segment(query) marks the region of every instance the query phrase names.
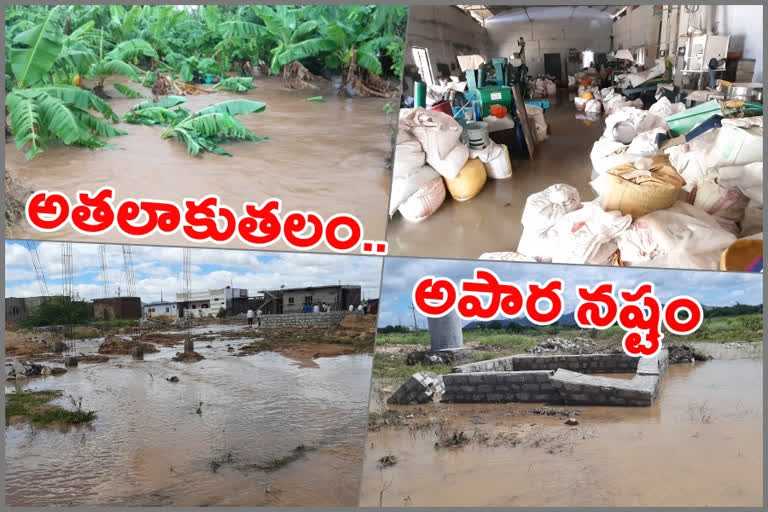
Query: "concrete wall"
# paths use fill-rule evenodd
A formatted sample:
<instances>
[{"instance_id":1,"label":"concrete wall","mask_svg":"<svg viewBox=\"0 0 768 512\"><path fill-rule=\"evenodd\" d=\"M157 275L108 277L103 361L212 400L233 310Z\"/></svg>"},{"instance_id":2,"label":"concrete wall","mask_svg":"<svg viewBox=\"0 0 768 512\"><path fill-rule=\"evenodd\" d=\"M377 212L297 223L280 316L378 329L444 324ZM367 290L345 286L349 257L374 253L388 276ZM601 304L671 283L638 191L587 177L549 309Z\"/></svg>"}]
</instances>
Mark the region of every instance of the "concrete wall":
<instances>
[{"instance_id":1,"label":"concrete wall","mask_svg":"<svg viewBox=\"0 0 768 512\"><path fill-rule=\"evenodd\" d=\"M288 327L303 328L331 328L335 327L349 314L348 312L336 311L337 312L319 313L291 313L275 315L268 315L262 316L262 328L284 328Z\"/></svg>"},{"instance_id":2,"label":"concrete wall","mask_svg":"<svg viewBox=\"0 0 768 512\"><path fill-rule=\"evenodd\" d=\"M447 6L410 6L404 62L406 69L403 92L404 96L413 96L413 74L409 74L409 66L415 67L412 50L413 47L423 47L428 49L433 75L439 79L438 64L447 66L451 75L462 77L456 56L468 54L480 54L488 56L490 41L487 31L469 15L455 7Z\"/></svg>"},{"instance_id":3,"label":"concrete wall","mask_svg":"<svg viewBox=\"0 0 768 512\"><path fill-rule=\"evenodd\" d=\"M646 68L652 67L658 55L659 43L659 36L661 28L661 18L655 10L653 5L631 6L628 14L618 19L613 25L614 50L629 49L636 57L638 49L644 48L646 52Z\"/></svg>"},{"instance_id":4,"label":"concrete wall","mask_svg":"<svg viewBox=\"0 0 768 512\"><path fill-rule=\"evenodd\" d=\"M492 43L493 56L508 57L519 51L518 41L521 36L526 40L526 59L530 74L534 76L545 72L544 54L557 53L560 57L562 78L582 68L581 57L576 61L568 61L569 49L574 48L579 51L588 50L598 53L607 53L610 49L610 39L612 28L612 22L609 14L597 8L559 6L561 7L542 7L512 8L489 19L486 26Z\"/></svg>"},{"instance_id":5,"label":"concrete wall","mask_svg":"<svg viewBox=\"0 0 768 512\"><path fill-rule=\"evenodd\" d=\"M718 35L730 35L729 52L741 52L743 59L755 59L753 82L762 82L763 68L763 5L718 5L712 7L712 27ZM665 6L662 16L660 33L661 47L671 53L679 47L685 47L687 40L687 31L689 26L703 26L706 14L703 4L697 13L687 13L681 5Z\"/></svg>"},{"instance_id":6,"label":"concrete wall","mask_svg":"<svg viewBox=\"0 0 768 512\"><path fill-rule=\"evenodd\" d=\"M140 319L142 315L141 301L139 297L116 297L112 298L93 299L94 318L99 319L132 319L130 320Z\"/></svg>"},{"instance_id":7,"label":"concrete wall","mask_svg":"<svg viewBox=\"0 0 768 512\"><path fill-rule=\"evenodd\" d=\"M587 354L585 355L517 355L505 357L458 366L452 369L453 373L485 372L494 371L517 371L548 370L553 371L561 368L584 373L635 373L639 360L624 354Z\"/></svg>"},{"instance_id":8,"label":"concrete wall","mask_svg":"<svg viewBox=\"0 0 768 512\"><path fill-rule=\"evenodd\" d=\"M561 397L550 381L551 371L516 371L507 372L454 373L442 376L445 390L442 398L442 402L561 402Z\"/></svg>"},{"instance_id":9,"label":"concrete wall","mask_svg":"<svg viewBox=\"0 0 768 512\"><path fill-rule=\"evenodd\" d=\"M15 322L24 317L26 313L25 306L25 302L23 298L7 297L9 298L5 298L5 322Z\"/></svg>"},{"instance_id":10,"label":"concrete wall","mask_svg":"<svg viewBox=\"0 0 768 512\"><path fill-rule=\"evenodd\" d=\"M172 317L178 317L178 312L177 303L163 303L161 304L151 304L143 306L143 315L148 318L151 317L165 316Z\"/></svg>"},{"instance_id":11,"label":"concrete wall","mask_svg":"<svg viewBox=\"0 0 768 512\"><path fill-rule=\"evenodd\" d=\"M657 397L661 380L668 367L668 352L665 348L654 358L635 358L622 354L593 354L566 356L513 356L459 366L453 369L453 373L443 376L445 391L441 401L448 402L539 402L592 405L650 406ZM636 373L631 380L589 375L587 373L609 373L613 372Z\"/></svg>"}]
</instances>

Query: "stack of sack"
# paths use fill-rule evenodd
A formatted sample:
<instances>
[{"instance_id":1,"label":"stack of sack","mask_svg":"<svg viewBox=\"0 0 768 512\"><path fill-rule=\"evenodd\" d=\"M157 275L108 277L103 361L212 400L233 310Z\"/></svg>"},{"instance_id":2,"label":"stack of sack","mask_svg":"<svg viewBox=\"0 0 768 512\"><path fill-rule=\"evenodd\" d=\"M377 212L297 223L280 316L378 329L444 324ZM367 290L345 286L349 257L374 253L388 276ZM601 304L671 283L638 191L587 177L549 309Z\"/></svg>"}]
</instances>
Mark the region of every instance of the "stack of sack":
<instances>
[{"instance_id":1,"label":"stack of sack","mask_svg":"<svg viewBox=\"0 0 768 512\"><path fill-rule=\"evenodd\" d=\"M522 218L524 229L517 252L537 260L567 263L620 264L662 267L721 269L721 255L740 238L762 237L762 145L763 117L723 119L721 127L711 129L687 142L676 140L663 151L658 148L657 137L664 141L668 136L665 117L684 111L685 107L662 98L647 111L631 107L621 107L606 118L606 130L592 148L593 177L592 186L599 198L590 203L580 203L576 189L560 183L529 197Z\"/></svg>"},{"instance_id":2,"label":"stack of sack","mask_svg":"<svg viewBox=\"0 0 768 512\"><path fill-rule=\"evenodd\" d=\"M398 211L407 221L418 222L430 217L442 204L448 192L456 201L465 201L475 196L483 187L488 178L501 179L510 177L512 171L507 147L490 142L485 148L470 150L462 141L463 127L453 117L441 112L416 108L400 110L398 132L396 143L392 187L389 212L391 217Z\"/></svg>"},{"instance_id":3,"label":"stack of sack","mask_svg":"<svg viewBox=\"0 0 768 512\"><path fill-rule=\"evenodd\" d=\"M552 80L548 78L536 78L538 79L528 81L529 96L534 99L537 99L555 96L556 94L556 83Z\"/></svg>"},{"instance_id":4,"label":"stack of sack","mask_svg":"<svg viewBox=\"0 0 768 512\"><path fill-rule=\"evenodd\" d=\"M534 135L536 144L543 142L548 138L548 126L544 115L544 111L540 106L526 104L525 108L528 119L530 130Z\"/></svg>"}]
</instances>

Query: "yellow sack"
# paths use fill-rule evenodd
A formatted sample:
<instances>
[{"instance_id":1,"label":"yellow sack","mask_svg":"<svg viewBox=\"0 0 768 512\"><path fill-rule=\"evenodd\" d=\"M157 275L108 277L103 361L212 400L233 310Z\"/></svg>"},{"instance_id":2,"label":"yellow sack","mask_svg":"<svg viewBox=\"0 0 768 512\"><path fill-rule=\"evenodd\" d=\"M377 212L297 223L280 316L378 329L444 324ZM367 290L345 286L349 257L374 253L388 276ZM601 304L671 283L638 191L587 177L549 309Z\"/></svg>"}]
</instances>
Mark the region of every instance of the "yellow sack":
<instances>
[{"instance_id":1,"label":"yellow sack","mask_svg":"<svg viewBox=\"0 0 768 512\"><path fill-rule=\"evenodd\" d=\"M604 211L611 211L618 210L624 215L628 214L636 218L657 210L665 209L671 207L677 199L681 189L686 183L669 162L668 156L664 155L654 157L647 169L638 169L632 162L609 170L601 177L601 201Z\"/></svg>"},{"instance_id":2,"label":"yellow sack","mask_svg":"<svg viewBox=\"0 0 768 512\"><path fill-rule=\"evenodd\" d=\"M466 201L478 194L485 184L487 177L485 167L483 163L480 159L469 159L455 179L445 179L447 189L455 201Z\"/></svg>"},{"instance_id":3,"label":"yellow sack","mask_svg":"<svg viewBox=\"0 0 768 512\"><path fill-rule=\"evenodd\" d=\"M591 91L587 91L583 93L581 97L584 101L589 101L595 98L592 92Z\"/></svg>"}]
</instances>

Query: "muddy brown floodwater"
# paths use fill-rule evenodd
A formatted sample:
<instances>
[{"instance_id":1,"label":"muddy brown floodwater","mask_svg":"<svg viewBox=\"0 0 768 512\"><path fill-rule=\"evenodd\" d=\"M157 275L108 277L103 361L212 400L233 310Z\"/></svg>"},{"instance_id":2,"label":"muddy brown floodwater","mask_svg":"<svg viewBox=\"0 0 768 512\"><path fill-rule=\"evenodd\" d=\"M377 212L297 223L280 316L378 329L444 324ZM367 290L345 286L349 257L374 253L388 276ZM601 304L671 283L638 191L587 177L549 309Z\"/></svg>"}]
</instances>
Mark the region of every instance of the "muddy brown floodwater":
<instances>
[{"instance_id":1,"label":"muddy brown floodwater","mask_svg":"<svg viewBox=\"0 0 768 512\"><path fill-rule=\"evenodd\" d=\"M227 353L227 343L236 346L251 341L224 337L195 343L195 350L207 358L197 363L176 363L169 360L181 347L159 347L159 353L145 355L145 361L134 361L128 356L110 356L108 363L80 365L61 376L18 381L26 390L59 389L65 396L52 403L71 408L68 396L83 397L83 408L97 411L97 417L90 427L61 430L18 424L6 428L6 501L9 506L80 505L202 506L217 505L356 506L358 495L366 424L371 355L350 355L315 359L316 368L305 368L297 362L270 351L240 358ZM301 444L307 448L306 454L270 473L258 468L290 455ZM93 354L98 347L98 340L78 341L77 351ZM16 384L9 380L5 392L13 392ZM176 384L165 380L175 375L180 379Z\"/></svg>"},{"instance_id":2,"label":"muddy brown floodwater","mask_svg":"<svg viewBox=\"0 0 768 512\"><path fill-rule=\"evenodd\" d=\"M384 240L391 173L387 169L396 117L383 111L387 102L396 108L398 99L347 98L337 95L335 90L287 90L278 78L254 79L258 88L243 94L220 92L189 96L185 107L194 111L222 101L243 98L267 103L265 112L238 117L256 135L269 137L268 141L224 144L232 158L207 153L198 157L188 156L184 143L159 138L164 128L122 123L118 126L129 134L110 138L113 147L95 151L67 146L54 147L28 161L9 138L6 143L6 171L16 187L32 192L45 189L63 192L73 199L78 190L92 191L109 184L116 189L117 203L126 198L174 200L179 204L185 198L199 198L214 193L240 214L245 201L261 202L270 198L282 199L282 213L293 210L314 211L326 218L338 213L351 213L362 221L365 239ZM92 241L92 237L81 234L67 226L53 233L37 232L23 219L10 228L12 235L19 238ZM108 85L109 105L121 116L141 100L126 99ZM169 245L190 245L183 236L177 233L169 236L158 234L142 239L141 243ZM100 242L125 242L126 238L114 229L98 236ZM250 247L236 238L226 245L230 248ZM281 241L270 246L269 250L287 250L288 246ZM323 95L324 102L307 102L305 98ZM315 251L329 252L322 243ZM149 96L151 91L131 83Z\"/></svg>"},{"instance_id":3,"label":"muddy brown floodwater","mask_svg":"<svg viewBox=\"0 0 768 512\"><path fill-rule=\"evenodd\" d=\"M388 427L369 433L364 467L361 506L377 506L380 499L385 506L686 506L761 506L763 493L763 424L762 363L759 359L713 360L669 367L658 402L650 408L580 407L579 426L567 427L562 418L525 414L532 404L497 405L471 404L452 406L434 404L426 409L433 428ZM467 444L458 448L434 448L438 432L470 432L483 431L492 441ZM394 454L397 464L382 469L378 467L379 459ZM407 414L407 407L397 409Z\"/></svg>"}]
</instances>

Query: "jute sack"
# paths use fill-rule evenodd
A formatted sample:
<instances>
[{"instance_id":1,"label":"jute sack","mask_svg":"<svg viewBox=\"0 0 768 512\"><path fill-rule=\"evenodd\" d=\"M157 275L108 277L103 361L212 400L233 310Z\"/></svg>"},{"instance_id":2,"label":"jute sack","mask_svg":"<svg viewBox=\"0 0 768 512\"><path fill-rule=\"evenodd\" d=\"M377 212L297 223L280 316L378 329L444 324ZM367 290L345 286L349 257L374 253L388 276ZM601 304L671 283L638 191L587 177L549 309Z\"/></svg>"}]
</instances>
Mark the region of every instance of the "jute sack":
<instances>
[{"instance_id":1,"label":"jute sack","mask_svg":"<svg viewBox=\"0 0 768 512\"><path fill-rule=\"evenodd\" d=\"M662 155L652 158L647 168L637 169L638 162L630 163L609 170L600 177L601 204L605 211L612 211L617 210L624 214L629 214L635 218L672 206L678 198L681 189L686 183L670 163L667 155Z\"/></svg>"}]
</instances>

